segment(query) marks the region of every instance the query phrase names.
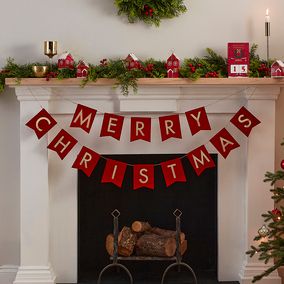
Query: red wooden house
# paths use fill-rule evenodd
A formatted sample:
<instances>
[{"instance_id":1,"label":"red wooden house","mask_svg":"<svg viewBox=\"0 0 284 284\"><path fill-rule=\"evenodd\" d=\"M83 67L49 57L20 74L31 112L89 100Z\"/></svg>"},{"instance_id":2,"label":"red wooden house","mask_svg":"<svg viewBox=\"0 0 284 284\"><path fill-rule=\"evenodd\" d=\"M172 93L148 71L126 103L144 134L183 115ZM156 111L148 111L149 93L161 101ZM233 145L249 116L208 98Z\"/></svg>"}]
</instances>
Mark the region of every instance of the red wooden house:
<instances>
[{"instance_id":1,"label":"red wooden house","mask_svg":"<svg viewBox=\"0 0 284 284\"><path fill-rule=\"evenodd\" d=\"M86 78L88 75L89 66L84 60L80 60L77 65L76 70L76 77L79 78Z\"/></svg>"},{"instance_id":2,"label":"red wooden house","mask_svg":"<svg viewBox=\"0 0 284 284\"><path fill-rule=\"evenodd\" d=\"M74 60L72 56L69 52L66 52L62 54L58 59L58 69L63 69L65 68L70 69L74 69Z\"/></svg>"},{"instance_id":3,"label":"red wooden house","mask_svg":"<svg viewBox=\"0 0 284 284\"><path fill-rule=\"evenodd\" d=\"M284 63L280 60L278 60L274 62L271 66L271 77L274 78L280 78L284 77Z\"/></svg>"},{"instance_id":4,"label":"red wooden house","mask_svg":"<svg viewBox=\"0 0 284 284\"><path fill-rule=\"evenodd\" d=\"M180 59L179 59L173 52L170 57L167 60L167 61L166 65L168 78L178 78L179 76Z\"/></svg>"},{"instance_id":5,"label":"red wooden house","mask_svg":"<svg viewBox=\"0 0 284 284\"><path fill-rule=\"evenodd\" d=\"M133 69L139 69L141 65L139 59L132 53L130 53L125 60L126 67L130 70Z\"/></svg>"}]
</instances>

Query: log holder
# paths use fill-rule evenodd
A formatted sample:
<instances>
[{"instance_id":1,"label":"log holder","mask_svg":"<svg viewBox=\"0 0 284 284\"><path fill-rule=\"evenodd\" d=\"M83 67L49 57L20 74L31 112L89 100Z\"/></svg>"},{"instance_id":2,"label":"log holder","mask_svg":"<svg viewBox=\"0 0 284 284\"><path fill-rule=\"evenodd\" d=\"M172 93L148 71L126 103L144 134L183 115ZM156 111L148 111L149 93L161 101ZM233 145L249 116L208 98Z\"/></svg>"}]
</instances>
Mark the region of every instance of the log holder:
<instances>
[{"instance_id":1,"label":"log holder","mask_svg":"<svg viewBox=\"0 0 284 284\"><path fill-rule=\"evenodd\" d=\"M101 280L102 276L105 272L111 268L115 267L119 270L120 268L126 272L129 278L130 284L133 284L133 279L132 275L125 265L118 263L118 260L147 261L172 261L170 260L176 261L167 267L163 273L162 277L161 284L164 284L167 274L173 267L177 267L179 273L181 267L186 268L192 274L193 278L195 284L197 284L197 278L193 269L186 263L182 261L182 257L180 249L181 242L180 238L181 228L180 229L182 211L176 209L173 213L176 219L176 255L173 257L145 257L141 256L119 257L118 254L118 236L119 232L118 225L118 219L120 215L120 211L116 209L110 214L113 216L113 224L114 246L114 250L113 257L110 257L112 263L104 267L100 273L98 279L97 284L101 284Z\"/></svg>"}]
</instances>

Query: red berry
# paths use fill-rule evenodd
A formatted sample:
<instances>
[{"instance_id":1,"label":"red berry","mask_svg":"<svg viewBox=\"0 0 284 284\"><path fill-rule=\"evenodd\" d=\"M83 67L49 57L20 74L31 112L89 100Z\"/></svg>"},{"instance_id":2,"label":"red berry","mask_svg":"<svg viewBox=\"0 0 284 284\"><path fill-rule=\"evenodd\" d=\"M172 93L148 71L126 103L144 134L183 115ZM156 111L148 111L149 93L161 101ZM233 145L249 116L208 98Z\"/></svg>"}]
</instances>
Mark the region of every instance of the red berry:
<instances>
[{"instance_id":1,"label":"red berry","mask_svg":"<svg viewBox=\"0 0 284 284\"><path fill-rule=\"evenodd\" d=\"M150 7L149 12L152 13L153 11L152 7L151 9Z\"/></svg>"},{"instance_id":2,"label":"red berry","mask_svg":"<svg viewBox=\"0 0 284 284\"><path fill-rule=\"evenodd\" d=\"M149 14L147 10L145 13L145 15L148 15Z\"/></svg>"}]
</instances>

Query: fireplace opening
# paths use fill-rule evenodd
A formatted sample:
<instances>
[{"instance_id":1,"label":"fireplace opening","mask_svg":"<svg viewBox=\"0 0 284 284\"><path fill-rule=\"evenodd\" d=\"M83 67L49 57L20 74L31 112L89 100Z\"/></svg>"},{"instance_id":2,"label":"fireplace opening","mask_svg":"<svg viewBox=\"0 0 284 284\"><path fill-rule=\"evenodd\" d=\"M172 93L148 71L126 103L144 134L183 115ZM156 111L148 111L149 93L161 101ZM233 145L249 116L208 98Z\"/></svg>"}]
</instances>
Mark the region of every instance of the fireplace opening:
<instances>
[{"instance_id":1,"label":"fireplace opening","mask_svg":"<svg viewBox=\"0 0 284 284\"><path fill-rule=\"evenodd\" d=\"M90 177L79 171L78 176L78 283L85 283L97 280L100 271L111 262L105 247L106 236L113 231L113 220L110 212L117 208L121 214L119 218L119 231L124 226L130 226L136 220L146 221L155 226L175 231L175 218L172 213L177 208L182 211L181 222L181 231L185 233L188 244L187 250L183 257L183 261L190 265L196 273L198 279L217 279L217 155L211 154L216 166L215 168L208 169L198 177L186 158L182 159L183 166L187 180L185 183L176 183L166 188L161 167L155 167L155 190L143 188L133 191L132 186L132 167L127 167L123 184L121 189L112 184L100 182L106 161L101 159ZM160 282L163 272L171 262L167 261L121 261L132 273L135 282L148 283ZM183 154L150 154L144 155L136 154L134 155L109 155L105 157L131 164L156 164L184 156ZM127 279L127 275L118 275L115 270L105 275L105 279L111 281L121 277ZM188 277L187 272L181 272L178 277ZM177 278L175 271L168 276ZM183 283L180 278L179 283Z\"/></svg>"}]
</instances>

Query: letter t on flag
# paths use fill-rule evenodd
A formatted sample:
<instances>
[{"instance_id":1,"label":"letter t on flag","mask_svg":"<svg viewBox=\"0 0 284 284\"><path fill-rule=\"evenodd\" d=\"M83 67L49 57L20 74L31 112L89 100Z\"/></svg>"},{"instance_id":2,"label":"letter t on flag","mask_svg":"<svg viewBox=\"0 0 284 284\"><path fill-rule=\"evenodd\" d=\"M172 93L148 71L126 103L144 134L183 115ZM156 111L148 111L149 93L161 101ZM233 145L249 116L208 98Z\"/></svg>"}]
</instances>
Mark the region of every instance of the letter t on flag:
<instances>
[{"instance_id":1,"label":"letter t on flag","mask_svg":"<svg viewBox=\"0 0 284 284\"><path fill-rule=\"evenodd\" d=\"M25 125L32 129L33 129L38 139L42 138L48 131L54 127L57 123L49 113L44 109L43 108L40 112L29 121Z\"/></svg>"},{"instance_id":2,"label":"letter t on flag","mask_svg":"<svg viewBox=\"0 0 284 284\"><path fill-rule=\"evenodd\" d=\"M166 184L167 187L171 185L176 182L186 182L186 178L184 173L183 166L180 159L175 159L173 160L172 160L161 163L161 166Z\"/></svg>"},{"instance_id":3,"label":"letter t on flag","mask_svg":"<svg viewBox=\"0 0 284 284\"><path fill-rule=\"evenodd\" d=\"M77 127L82 129L86 132L89 133L90 131L97 112L97 110L90 108L80 104L78 104L71 123L70 126L71 127Z\"/></svg>"}]
</instances>

